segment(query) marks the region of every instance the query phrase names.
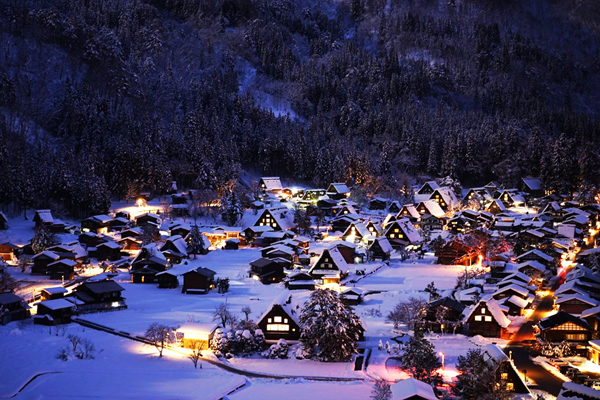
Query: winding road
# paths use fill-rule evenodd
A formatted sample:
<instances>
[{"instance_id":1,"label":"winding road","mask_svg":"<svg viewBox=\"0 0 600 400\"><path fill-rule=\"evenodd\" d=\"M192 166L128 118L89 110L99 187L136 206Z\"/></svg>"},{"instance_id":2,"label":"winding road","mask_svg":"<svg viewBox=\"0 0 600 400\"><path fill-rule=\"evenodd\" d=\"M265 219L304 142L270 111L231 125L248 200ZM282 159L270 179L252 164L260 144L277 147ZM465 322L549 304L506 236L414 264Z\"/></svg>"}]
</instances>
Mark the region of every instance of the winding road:
<instances>
[{"instance_id":1,"label":"winding road","mask_svg":"<svg viewBox=\"0 0 600 400\"><path fill-rule=\"evenodd\" d=\"M515 365L521 373L526 371L526 378L534 381L535 385L530 386L530 388L544 390L555 396L558 395L562 387L563 381L540 366L534 363L530 358L530 348L522 343L525 340L535 339L533 326L538 322L545 317L548 312L552 310L554 304L553 293L543 298L532 315L529 321L522 326L516 334L514 338L504 350L507 355L511 355Z\"/></svg>"}]
</instances>

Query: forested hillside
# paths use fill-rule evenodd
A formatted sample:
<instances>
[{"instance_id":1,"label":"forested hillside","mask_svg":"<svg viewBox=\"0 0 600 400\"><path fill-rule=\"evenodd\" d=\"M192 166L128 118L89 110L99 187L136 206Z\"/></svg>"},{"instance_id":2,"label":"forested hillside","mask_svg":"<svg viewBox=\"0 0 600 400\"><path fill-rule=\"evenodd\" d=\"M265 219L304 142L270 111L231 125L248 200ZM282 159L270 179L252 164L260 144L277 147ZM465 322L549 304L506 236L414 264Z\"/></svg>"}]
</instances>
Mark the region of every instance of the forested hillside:
<instances>
[{"instance_id":1,"label":"forested hillside","mask_svg":"<svg viewBox=\"0 0 600 400\"><path fill-rule=\"evenodd\" d=\"M565 194L581 187L591 191L599 179L600 107L600 7L595 0L435 0L46 0L0 0L0 204L61 208L78 217L107 210L111 196L125 196L140 189L161 191L175 179L181 187L218 189L236 177L242 168L319 186L334 181L356 182L392 194L412 176L452 176L471 186L494 178L511 187L524 175L539 175L550 188Z\"/></svg>"}]
</instances>

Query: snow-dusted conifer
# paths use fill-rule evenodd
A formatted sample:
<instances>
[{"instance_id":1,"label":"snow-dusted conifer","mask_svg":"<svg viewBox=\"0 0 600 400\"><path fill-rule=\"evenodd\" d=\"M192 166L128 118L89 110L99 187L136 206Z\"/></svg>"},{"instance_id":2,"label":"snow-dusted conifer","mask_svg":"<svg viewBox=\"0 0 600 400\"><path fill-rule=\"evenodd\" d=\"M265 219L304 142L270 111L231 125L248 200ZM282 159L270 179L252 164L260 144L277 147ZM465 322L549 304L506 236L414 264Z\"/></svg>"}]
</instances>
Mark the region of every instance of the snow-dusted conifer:
<instances>
[{"instance_id":1,"label":"snow-dusted conifer","mask_svg":"<svg viewBox=\"0 0 600 400\"><path fill-rule=\"evenodd\" d=\"M300 322L302 331L301 340L305 347L314 349L318 359L322 361L341 361L350 359L352 354L356 353L356 344L363 329L358 316L354 313L353 309L343 303L336 292L329 290L318 290L313 292L301 311Z\"/></svg>"}]
</instances>

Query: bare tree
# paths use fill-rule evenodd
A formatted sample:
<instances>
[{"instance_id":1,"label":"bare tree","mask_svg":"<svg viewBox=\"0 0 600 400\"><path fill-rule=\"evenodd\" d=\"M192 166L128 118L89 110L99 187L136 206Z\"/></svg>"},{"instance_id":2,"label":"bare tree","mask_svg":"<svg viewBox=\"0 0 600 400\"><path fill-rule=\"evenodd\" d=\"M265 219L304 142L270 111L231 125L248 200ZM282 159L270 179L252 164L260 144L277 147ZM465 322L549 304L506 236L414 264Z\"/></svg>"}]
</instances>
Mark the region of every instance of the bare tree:
<instances>
[{"instance_id":1,"label":"bare tree","mask_svg":"<svg viewBox=\"0 0 600 400\"><path fill-rule=\"evenodd\" d=\"M419 322L425 316L427 302L419 298L411 297L407 301L399 302L391 312L387 315L386 322L392 322L396 330L402 322L407 324L409 329L414 328L415 323Z\"/></svg>"},{"instance_id":2,"label":"bare tree","mask_svg":"<svg viewBox=\"0 0 600 400\"><path fill-rule=\"evenodd\" d=\"M10 292L14 292L19 286L18 282L10 275L7 269L4 269L3 272L0 272L0 292L4 292L6 291Z\"/></svg>"},{"instance_id":3,"label":"bare tree","mask_svg":"<svg viewBox=\"0 0 600 400\"><path fill-rule=\"evenodd\" d=\"M82 341L82 338L76 335L70 334L68 336L68 340L71 342L73 350L73 353L77 353L78 347Z\"/></svg>"},{"instance_id":4,"label":"bare tree","mask_svg":"<svg viewBox=\"0 0 600 400\"><path fill-rule=\"evenodd\" d=\"M165 345L169 342L171 334L172 328L165 325L154 322L148 328L145 333L145 338L152 342L151 345L155 347L159 353L159 357L162 357L163 352Z\"/></svg>"},{"instance_id":5,"label":"bare tree","mask_svg":"<svg viewBox=\"0 0 600 400\"><path fill-rule=\"evenodd\" d=\"M95 346L92 341L88 339L84 339L82 342L82 346L81 351L79 354L79 358L84 359L94 359L94 356Z\"/></svg>"},{"instance_id":6,"label":"bare tree","mask_svg":"<svg viewBox=\"0 0 600 400\"><path fill-rule=\"evenodd\" d=\"M192 342L191 348L191 352L188 358L193 362L195 369L197 369L198 363L202 356L202 345L200 341L196 340Z\"/></svg>"},{"instance_id":7,"label":"bare tree","mask_svg":"<svg viewBox=\"0 0 600 400\"><path fill-rule=\"evenodd\" d=\"M244 306L241 310L245 315L245 320L248 321L249 319L249 315L250 315L252 311L250 307L248 306Z\"/></svg>"},{"instance_id":8,"label":"bare tree","mask_svg":"<svg viewBox=\"0 0 600 400\"><path fill-rule=\"evenodd\" d=\"M29 265L29 261L27 257L23 255L21 255L18 259L18 261L17 265L22 273L26 273Z\"/></svg>"},{"instance_id":9,"label":"bare tree","mask_svg":"<svg viewBox=\"0 0 600 400\"><path fill-rule=\"evenodd\" d=\"M227 324L234 320L235 320L235 316L230 312L228 303L223 303L215 307L215 311L213 317L213 321L217 321L220 322L222 327L226 327Z\"/></svg>"}]
</instances>

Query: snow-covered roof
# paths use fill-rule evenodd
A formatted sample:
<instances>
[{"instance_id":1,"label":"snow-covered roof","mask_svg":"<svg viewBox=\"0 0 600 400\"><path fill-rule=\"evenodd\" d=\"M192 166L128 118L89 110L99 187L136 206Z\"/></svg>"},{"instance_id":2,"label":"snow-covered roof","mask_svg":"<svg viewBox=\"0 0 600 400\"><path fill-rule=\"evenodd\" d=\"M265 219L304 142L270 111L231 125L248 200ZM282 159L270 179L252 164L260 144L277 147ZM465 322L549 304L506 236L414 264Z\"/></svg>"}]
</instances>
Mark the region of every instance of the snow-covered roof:
<instances>
[{"instance_id":1,"label":"snow-covered roof","mask_svg":"<svg viewBox=\"0 0 600 400\"><path fill-rule=\"evenodd\" d=\"M418 205L421 206L421 205L427 210L427 214L428 213L438 218L439 218L445 215L445 213L441 208L437 202L433 200L425 200L427 201L423 201Z\"/></svg>"},{"instance_id":2,"label":"snow-covered roof","mask_svg":"<svg viewBox=\"0 0 600 400\"><path fill-rule=\"evenodd\" d=\"M69 259L62 259L58 260L47 265L49 266L58 265L58 264L62 264L66 265L70 267L73 267L77 265L77 262L74 261Z\"/></svg>"},{"instance_id":3,"label":"snow-covered roof","mask_svg":"<svg viewBox=\"0 0 600 400\"><path fill-rule=\"evenodd\" d=\"M274 254L278 252L286 254L291 256L295 254L295 250L290 247L283 245L275 245L265 249L263 249L263 251L268 249L268 250L267 254L271 254L270 255Z\"/></svg>"},{"instance_id":4,"label":"snow-covered roof","mask_svg":"<svg viewBox=\"0 0 600 400\"><path fill-rule=\"evenodd\" d=\"M563 382L561 390L556 400L567 400L590 399L596 399L600 398L598 391L590 387L570 382Z\"/></svg>"},{"instance_id":5,"label":"snow-covered roof","mask_svg":"<svg viewBox=\"0 0 600 400\"><path fill-rule=\"evenodd\" d=\"M346 184L344 183L330 183L329 188L328 187L327 192L332 193L344 194L349 192L350 191Z\"/></svg>"},{"instance_id":6,"label":"snow-covered roof","mask_svg":"<svg viewBox=\"0 0 600 400\"><path fill-rule=\"evenodd\" d=\"M554 295L557 296L568 291L573 291L582 294L587 295L587 291L585 289L578 286L576 285L578 284L577 280L571 280L566 282L559 286L559 288L555 291Z\"/></svg>"},{"instance_id":7,"label":"snow-covered roof","mask_svg":"<svg viewBox=\"0 0 600 400\"><path fill-rule=\"evenodd\" d=\"M504 277L502 281L506 281L515 280L521 281L526 284L530 282L531 278L527 275L521 272L516 272L511 273L511 274Z\"/></svg>"},{"instance_id":8,"label":"snow-covered roof","mask_svg":"<svg viewBox=\"0 0 600 400\"><path fill-rule=\"evenodd\" d=\"M496 291L494 294L500 294L504 292L512 290L520 295L525 297L529 295L529 290L526 288L522 286L514 284L513 284L506 286Z\"/></svg>"},{"instance_id":9,"label":"snow-covered roof","mask_svg":"<svg viewBox=\"0 0 600 400\"><path fill-rule=\"evenodd\" d=\"M171 242L175 247L178 251L178 252L182 254L187 255L187 245L184 239L179 235L175 235L170 237L165 241L167 242Z\"/></svg>"},{"instance_id":10,"label":"snow-covered roof","mask_svg":"<svg viewBox=\"0 0 600 400\"><path fill-rule=\"evenodd\" d=\"M429 199L431 200L435 199L435 197L436 193L440 195L448 207L452 207L459 203L459 201L456 196L456 195L452 189L453 188L445 187L439 187L432 193Z\"/></svg>"},{"instance_id":11,"label":"snow-covered roof","mask_svg":"<svg viewBox=\"0 0 600 400\"><path fill-rule=\"evenodd\" d=\"M543 189L543 187L540 179L536 178L523 178L522 180L525 185L531 190L533 190L538 191Z\"/></svg>"},{"instance_id":12,"label":"snow-covered roof","mask_svg":"<svg viewBox=\"0 0 600 400\"><path fill-rule=\"evenodd\" d=\"M334 240L336 241L331 242L328 248L331 249L339 246L346 247L354 249L358 246L354 243L349 242L340 240Z\"/></svg>"},{"instance_id":13,"label":"snow-covered roof","mask_svg":"<svg viewBox=\"0 0 600 400\"><path fill-rule=\"evenodd\" d=\"M353 234L353 231L355 235L359 235L365 240L371 236L371 232L369 231L364 223L360 222L355 222L351 224L350 224L346 230L343 234L343 236L349 236Z\"/></svg>"},{"instance_id":14,"label":"snow-covered roof","mask_svg":"<svg viewBox=\"0 0 600 400\"><path fill-rule=\"evenodd\" d=\"M264 209L258 214L256 219L252 225L257 225L262 216L267 212L271 215L277 224L282 230L286 230L290 229L294 227L293 219L290 214L290 210L285 207L279 207L275 208L268 208Z\"/></svg>"},{"instance_id":15,"label":"snow-covered roof","mask_svg":"<svg viewBox=\"0 0 600 400\"><path fill-rule=\"evenodd\" d=\"M108 241L97 245L98 249L100 247L108 247L112 249L120 249L122 246L117 243L112 241Z\"/></svg>"},{"instance_id":16,"label":"snow-covered roof","mask_svg":"<svg viewBox=\"0 0 600 400\"><path fill-rule=\"evenodd\" d=\"M600 306L596 306L582 311L580 316L581 318L585 318L590 316L600 314Z\"/></svg>"},{"instance_id":17,"label":"snow-covered roof","mask_svg":"<svg viewBox=\"0 0 600 400\"><path fill-rule=\"evenodd\" d=\"M435 181L426 181L419 189L417 193L420 194L421 191L427 186L428 186L434 191L439 188L440 188L439 184Z\"/></svg>"},{"instance_id":18,"label":"snow-covered roof","mask_svg":"<svg viewBox=\"0 0 600 400\"><path fill-rule=\"evenodd\" d=\"M480 304L484 303L492 316L501 328L507 328L511 322L501 309L500 304L495 299L490 298L485 300L482 299L476 307L470 307L465 309L465 316L464 321L468 321L475 310L481 308Z\"/></svg>"},{"instance_id":19,"label":"snow-covered roof","mask_svg":"<svg viewBox=\"0 0 600 400\"><path fill-rule=\"evenodd\" d=\"M416 397L428 400L438 400L431 385L413 378L409 378L404 380L399 381L392 385L390 387L392 394L392 400L400 400L411 399Z\"/></svg>"},{"instance_id":20,"label":"snow-covered roof","mask_svg":"<svg viewBox=\"0 0 600 400\"><path fill-rule=\"evenodd\" d=\"M93 219L99 222L104 223L110 222L112 219L110 216L106 215L96 215L89 218L92 219Z\"/></svg>"},{"instance_id":21,"label":"snow-covered roof","mask_svg":"<svg viewBox=\"0 0 600 400\"><path fill-rule=\"evenodd\" d=\"M282 190L283 188L279 177L262 177L261 180L264 185L263 189L266 190Z\"/></svg>"},{"instance_id":22,"label":"snow-covered roof","mask_svg":"<svg viewBox=\"0 0 600 400\"><path fill-rule=\"evenodd\" d=\"M552 262L553 258L538 249L533 249L522 254L516 258L517 260L524 259L528 256L532 255L532 254L548 262Z\"/></svg>"},{"instance_id":23,"label":"snow-covered roof","mask_svg":"<svg viewBox=\"0 0 600 400\"><path fill-rule=\"evenodd\" d=\"M39 303L37 306L42 305L51 310L56 310L68 308L73 308L77 306L72 302L65 298L61 299L47 300Z\"/></svg>"},{"instance_id":24,"label":"snow-covered roof","mask_svg":"<svg viewBox=\"0 0 600 400\"><path fill-rule=\"evenodd\" d=\"M50 287L42 289L42 291L46 292L49 294L56 294L67 293L67 289L61 286L58 286L54 287Z\"/></svg>"},{"instance_id":25,"label":"snow-covered roof","mask_svg":"<svg viewBox=\"0 0 600 400\"><path fill-rule=\"evenodd\" d=\"M160 217L156 214L148 212L143 214L142 214L135 217L136 220L143 217L150 217L154 219L160 219Z\"/></svg>"},{"instance_id":26,"label":"snow-covered roof","mask_svg":"<svg viewBox=\"0 0 600 400\"><path fill-rule=\"evenodd\" d=\"M274 231L274 230L271 226L265 225L263 226L250 226L247 228L246 229L250 230L256 233L261 232L267 232Z\"/></svg>"},{"instance_id":27,"label":"snow-covered roof","mask_svg":"<svg viewBox=\"0 0 600 400\"><path fill-rule=\"evenodd\" d=\"M395 221L403 231L407 238L411 243L417 243L422 241L422 237L410 220L406 219L400 219ZM394 223L390 226L393 227Z\"/></svg>"},{"instance_id":28,"label":"snow-covered roof","mask_svg":"<svg viewBox=\"0 0 600 400\"><path fill-rule=\"evenodd\" d=\"M51 213L51 210L36 210L36 214L40 220L42 222L46 224L52 224L54 223L54 219Z\"/></svg>"},{"instance_id":29,"label":"snow-covered roof","mask_svg":"<svg viewBox=\"0 0 600 400\"><path fill-rule=\"evenodd\" d=\"M177 329L177 333L178 332L183 334L184 339L201 340L208 340L210 336L219 326L214 323L185 322L182 326Z\"/></svg>"},{"instance_id":30,"label":"snow-covered roof","mask_svg":"<svg viewBox=\"0 0 600 400\"><path fill-rule=\"evenodd\" d=\"M484 350L487 355L493 360L498 363L509 359L506 355L499 347L494 344L488 344L484 346Z\"/></svg>"},{"instance_id":31,"label":"snow-covered roof","mask_svg":"<svg viewBox=\"0 0 600 400\"><path fill-rule=\"evenodd\" d=\"M348 265L344 258L340 252L337 247L335 247L328 249L324 250L310 270L309 273L312 274L317 271L323 271L326 273L333 273L335 270L319 270L314 268L319 265L322 258L326 257L328 254L331 258L333 263L338 267L339 271L345 271L348 269Z\"/></svg>"},{"instance_id":32,"label":"snow-covered roof","mask_svg":"<svg viewBox=\"0 0 600 400\"><path fill-rule=\"evenodd\" d=\"M286 233L282 231L274 231L270 230L272 231L265 231L261 236L262 238L281 239L285 237L286 235Z\"/></svg>"},{"instance_id":33,"label":"snow-covered roof","mask_svg":"<svg viewBox=\"0 0 600 400\"><path fill-rule=\"evenodd\" d=\"M522 298L515 295L506 298L504 302L509 302L513 304L522 309L526 307L530 302Z\"/></svg>"},{"instance_id":34,"label":"snow-covered roof","mask_svg":"<svg viewBox=\"0 0 600 400\"><path fill-rule=\"evenodd\" d=\"M46 251L43 252L35 255L32 257L33 259L44 256L55 260L59 258L59 255L51 251L46 250Z\"/></svg>"},{"instance_id":35,"label":"snow-covered roof","mask_svg":"<svg viewBox=\"0 0 600 400\"><path fill-rule=\"evenodd\" d=\"M407 211L408 215L414 218L419 219L421 215L419 213L416 208L414 204L407 204L402 207L402 208L398 214L397 213L397 218L401 218L403 211Z\"/></svg>"},{"instance_id":36,"label":"snow-covered roof","mask_svg":"<svg viewBox=\"0 0 600 400\"><path fill-rule=\"evenodd\" d=\"M502 328L507 328L511 321L508 318L502 311L499 304L496 300L490 299L486 303L488 309L496 321Z\"/></svg>"},{"instance_id":37,"label":"snow-covered roof","mask_svg":"<svg viewBox=\"0 0 600 400\"><path fill-rule=\"evenodd\" d=\"M380 236L382 237L375 238L375 240L373 243L377 242L381 248L384 253L392 252L394 250L393 249L386 236Z\"/></svg>"},{"instance_id":38,"label":"snow-covered roof","mask_svg":"<svg viewBox=\"0 0 600 400\"><path fill-rule=\"evenodd\" d=\"M564 303L568 301L575 300L582 302L594 307L599 305L599 302L586 295L577 293L573 294L561 296L558 296L558 297L555 302L556 304L560 304Z\"/></svg>"},{"instance_id":39,"label":"snow-covered roof","mask_svg":"<svg viewBox=\"0 0 600 400\"><path fill-rule=\"evenodd\" d=\"M271 310L276 305L281 307L286 313L290 318L296 322L296 324L300 325L299 320L300 313L297 309L297 304L292 299L292 295L287 291L285 291L276 297L269 307L268 307L257 321L257 323L265 319L267 315Z\"/></svg>"}]
</instances>

